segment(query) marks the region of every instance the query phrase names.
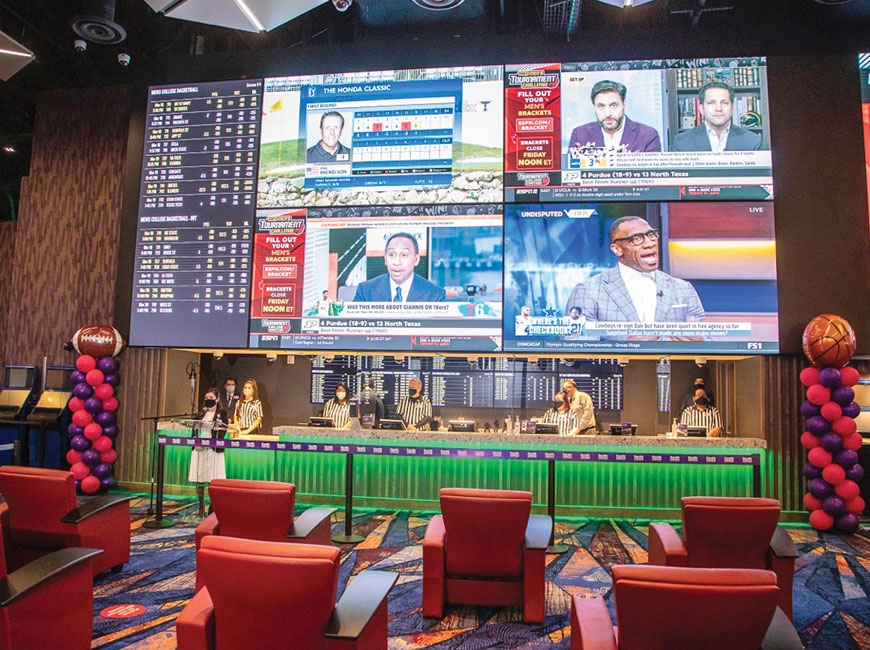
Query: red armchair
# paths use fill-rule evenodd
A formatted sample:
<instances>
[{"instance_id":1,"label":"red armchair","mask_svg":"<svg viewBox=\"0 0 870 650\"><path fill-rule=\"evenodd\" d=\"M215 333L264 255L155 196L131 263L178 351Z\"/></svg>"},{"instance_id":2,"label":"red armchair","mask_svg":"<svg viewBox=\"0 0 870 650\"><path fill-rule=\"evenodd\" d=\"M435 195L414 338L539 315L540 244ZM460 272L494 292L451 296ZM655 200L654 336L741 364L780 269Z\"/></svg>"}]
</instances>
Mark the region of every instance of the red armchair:
<instances>
[{"instance_id":1,"label":"red armchair","mask_svg":"<svg viewBox=\"0 0 870 650\"><path fill-rule=\"evenodd\" d=\"M743 568L768 569L776 572L780 593L779 606L788 617L792 619L792 593L797 550L787 531L777 526L781 507L777 500L764 498L708 497L683 497L682 502L683 540L673 527L665 523L652 523L649 528L649 563L657 565L720 568Z\"/></svg>"},{"instance_id":2,"label":"red armchair","mask_svg":"<svg viewBox=\"0 0 870 650\"><path fill-rule=\"evenodd\" d=\"M0 468L0 492L5 500L6 508L0 515L0 523L3 527L7 549L6 560L11 570L16 570L31 561L52 551L73 547L97 548L104 552L92 562L94 576L108 569L119 570L130 558L130 520L129 495L102 495L77 499L73 474L67 471L6 465Z\"/></svg>"},{"instance_id":3,"label":"red armchair","mask_svg":"<svg viewBox=\"0 0 870 650\"><path fill-rule=\"evenodd\" d=\"M546 553L552 528L552 519L545 515L530 515L532 499L531 492L480 489L442 488L440 492L441 515L434 516L427 527L423 542L423 616L441 618L445 603L523 607L523 621L540 623L545 619L545 575Z\"/></svg>"},{"instance_id":4,"label":"red armchair","mask_svg":"<svg viewBox=\"0 0 870 650\"><path fill-rule=\"evenodd\" d=\"M577 594L572 597L571 624L571 650L799 650L803 647L793 625L776 605L779 593L775 574L769 571L749 569L704 569L642 565L617 565L612 568L614 599L618 625L613 625L604 599L601 595Z\"/></svg>"},{"instance_id":5,"label":"red armchair","mask_svg":"<svg viewBox=\"0 0 870 650\"><path fill-rule=\"evenodd\" d=\"M325 545L332 545L330 517L335 508L318 507L306 510L294 522L295 494L295 484L280 482L227 479L213 479L209 485L209 496L213 512L195 528L195 548L200 549L203 538L216 535L256 540L282 542L298 542ZM196 588L200 588L202 584L197 571Z\"/></svg>"},{"instance_id":6,"label":"red armchair","mask_svg":"<svg viewBox=\"0 0 870 650\"><path fill-rule=\"evenodd\" d=\"M0 535L0 650L31 650L47 648L62 648L72 650L85 650L91 647L93 624L93 574L92 563L103 551L86 548L67 548L49 553L11 573L7 573L2 535Z\"/></svg>"},{"instance_id":7,"label":"red armchair","mask_svg":"<svg viewBox=\"0 0 870 650\"><path fill-rule=\"evenodd\" d=\"M363 570L349 582L340 601L336 603L340 562L340 549L321 545L291 544L215 536L208 536L197 553L197 571L202 574L204 587L199 590L177 618L176 625L178 650L212 650L216 648L268 648L272 650L371 650L387 648L387 596L398 576L390 572Z\"/></svg>"}]
</instances>

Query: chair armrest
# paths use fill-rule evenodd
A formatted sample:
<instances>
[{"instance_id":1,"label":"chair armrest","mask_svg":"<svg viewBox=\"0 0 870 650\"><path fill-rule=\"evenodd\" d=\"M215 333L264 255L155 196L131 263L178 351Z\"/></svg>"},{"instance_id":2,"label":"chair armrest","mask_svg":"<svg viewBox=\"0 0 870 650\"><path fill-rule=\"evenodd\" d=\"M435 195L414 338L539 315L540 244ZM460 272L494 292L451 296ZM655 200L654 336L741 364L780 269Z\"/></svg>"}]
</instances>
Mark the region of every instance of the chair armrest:
<instances>
[{"instance_id":1,"label":"chair armrest","mask_svg":"<svg viewBox=\"0 0 870 650\"><path fill-rule=\"evenodd\" d=\"M617 650L616 640L613 625L604 599L600 596L592 596L585 594L578 594L572 597L571 618L571 650Z\"/></svg>"},{"instance_id":2,"label":"chair armrest","mask_svg":"<svg viewBox=\"0 0 870 650\"><path fill-rule=\"evenodd\" d=\"M551 517L547 515L530 515L525 534L525 547L531 549L545 549L549 546L551 534L553 529L553 523Z\"/></svg>"},{"instance_id":3,"label":"chair armrest","mask_svg":"<svg viewBox=\"0 0 870 650\"><path fill-rule=\"evenodd\" d=\"M327 625L325 633L326 638L339 639L354 639L359 637L366 626L388 596L390 590L398 579L398 574L376 570L363 570L347 586L338 603Z\"/></svg>"},{"instance_id":4,"label":"chair armrest","mask_svg":"<svg viewBox=\"0 0 870 650\"><path fill-rule=\"evenodd\" d=\"M214 649L215 629L215 621L213 604L207 589L205 587L198 590L176 619L176 637L177 647L186 650L210 650Z\"/></svg>"},{"instance_id":5,"label":"chair armrest","mask_svg":"<svg viewBox=\"0 0 870 650\"><path fill-rule=\"evenodd\" d=\"M40 586L62 572L70 569L104 552L99 549L70 547L56 551L40 557L8 575L5 579L0 580L0 607L7 607L17 599L23 597L30 591ZM88 569L89 578L92 572Z\"/></svg>"},{"instance_id":6,"label":"chair armrest","mask_svg":"<svg viewBox=\"0 0 870 650\"><path fill-rule=\"evenodd\" d=\"M319 526L325 521L329 521L331 516L336 510L336 508L322 507L315 507L302 512L294 521L291 525L286 536L289 539L302 539L308 536Z\"/></svg>"},{"instance_id":7,"label":"chair armrest","mask_svg":"<svg viewBox=\"0 0 870 650\"><path fill-rule=\"evenodd\" d=\"M77 508L69 512L60 519L61 523L72 524L77 524L89 517L97 514L118 504L130 501L133 496L125 495L104 495L89 499L80 504Z\"/></svg>"},{"instance_id":8,"label":"chair armrest","mask_svg":"<svg viewBox=\"0 0 870 650\"><path fill-rule=\"evenodd\" d=\"M802 650L804 647L794 626L782 609L781 610L778 606L763 641L761 650Z\"/></svg>"},{"instance_id":9,"label":"chair armrest","mask_svg":"<svg viewBox=\"0 0 870 650\"><path fill-rule=\"evenodd\" d=\"M687 550L681 538L675 529L668 523L651 523L649 527L648 542L648 563L653 565L672 566L687 566Z\"/></svg>"},{"instance_id":10,"label":"chair armrest","mask_svg":"<svg viewBox=\"0 0 870 650\"><path fill-rule=\"evenodd\" d=\"M202 539L207 536L219 534L219 523L215 513L211 513L196 526L195 531L195 547L198 551L200 547Z\"/></svg>"},{"instance_id":11,"label":"chair armrest","mask_svg":"<svg viewBox=\"0 0 870 650\"><path fill-rule=\"evenodd\" d=\"M424 548L428 546L443 546L446 538L446 528L441 515L434 515L430 521L424 533L423 544Z\"/></svg>"},{"instance_id":12,"label":"chair armrest","mask_svg":"<svg viewBox=\"0 0 870 650\"><path fill-rule=\"evenodd\" d=\"M798 553L795 545L791 537L784 528L777 526L771 539L769 547L772 554L779 558L797 558Z\"/></svg>"}]
</instances>

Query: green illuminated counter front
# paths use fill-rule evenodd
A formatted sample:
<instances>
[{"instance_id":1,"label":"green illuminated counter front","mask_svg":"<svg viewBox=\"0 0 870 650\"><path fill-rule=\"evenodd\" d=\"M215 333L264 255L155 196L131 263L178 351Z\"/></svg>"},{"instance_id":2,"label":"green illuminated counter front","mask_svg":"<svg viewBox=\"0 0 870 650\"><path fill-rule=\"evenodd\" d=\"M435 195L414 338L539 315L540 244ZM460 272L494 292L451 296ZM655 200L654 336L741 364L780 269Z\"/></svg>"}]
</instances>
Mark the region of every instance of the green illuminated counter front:
<instances>
[{"instance_id":1,"label":"green illuminated counter front","mask_svg":"<svg viewBox=\"0 0 870 650\"><path fill-rule=\"evenodd\" d=\"M176 491L191 485L186 479L193 446L224 447L228 478L290 481L296 485L300 500L307 503L339 504L352 492L356 504L363 506L437 509L439 488L453 486L532 490L536 505L547 505L561 515L642 517L677 516L681 495L753 496L761 494L761 480L767 460L766 440L743 438L676 438L632 436L559 436L369 430L350 431L294 426L275 427L274 434L222 440L191 438L189 430L178 430L170 423L158 430L159 453L165 458L162 484Z\"/></svg>"}]
</instances>

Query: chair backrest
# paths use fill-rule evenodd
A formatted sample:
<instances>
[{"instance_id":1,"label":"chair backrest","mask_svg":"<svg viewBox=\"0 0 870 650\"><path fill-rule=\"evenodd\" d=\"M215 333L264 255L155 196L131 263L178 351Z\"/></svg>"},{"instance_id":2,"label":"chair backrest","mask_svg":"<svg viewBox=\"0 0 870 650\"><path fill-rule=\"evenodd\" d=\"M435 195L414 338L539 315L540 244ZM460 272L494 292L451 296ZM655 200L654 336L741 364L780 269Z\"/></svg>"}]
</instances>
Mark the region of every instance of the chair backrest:
<instances>
[{"instance_id":1,"label":"chair backrest","mask_svg":"<svg viewBox=\"0 0 870 650\"><path fill-rule=\"evenodd\" d=\"M250 539L273 541L286 541L286 535L293 521L295 501L295 485L290 483L263 481L227 479L213 479L209 485L209 495L213 511L218 521L220 535Z\"/></svg>"},{"instance_id":2,"label":"chair backrest","mask_svg":"<svg viewBox=\"0 0 870 650\"><path fill-rule=\"evenodd\" d=\"M617 624L618 648L624 650L758 650L773 617L779 593L775 574L771 571L748 569L705 569L648 565L617 565L612 568Z\"/></svg>"},{"instance_id":3,"label":"chair backrest","mask_svg":"<svg viewBox=\"0 0 870 650\"><path fill-rule=\"evenodd\" d=\"M324 631L336 604L340 551L337 547L303 544L292 544L207 535L197 553L197 566L214 607L216 648L322 649L325 644Z\"/></svg>"},{"instance_id":4,"label":"chair backrest","mask_svg":"<svg viewBox=\"0 0 870 650\"><path fill-rule=\"evenodd\" d=\"M35 548L55 549L64 546L62 517L77 507L74 476L68 471L6 465L0 468L0 492L8 505L9 513L9 539L17 543Z\"/></svg>"},{"instance_id":5,"label":"chair backrest","mask_svg":"<svg viewBox=\"0 0 870 650\"><path fill-rule=\"evenodd\" d=\"M522 576L524 539L531 509L532 492L520 491L455 488L441 488L440 501L446 534L446 569L448 576L461 576L483 578L518 578Z\"/></svg>"},{"instance_id":6,"label":"chair backrest","mask_svg":"<svg viewBox=\"0 0 870 650\"><path fill-rule=\"evenodd\" d=\"M775 499L764 498L712 497L683 497L682 502L683 536L687 551L687 565L695 567L750 568L762 569L767 567L767 556L769 544L776 528L780 513L780 503Z\"/></svg>"}]
</instances>

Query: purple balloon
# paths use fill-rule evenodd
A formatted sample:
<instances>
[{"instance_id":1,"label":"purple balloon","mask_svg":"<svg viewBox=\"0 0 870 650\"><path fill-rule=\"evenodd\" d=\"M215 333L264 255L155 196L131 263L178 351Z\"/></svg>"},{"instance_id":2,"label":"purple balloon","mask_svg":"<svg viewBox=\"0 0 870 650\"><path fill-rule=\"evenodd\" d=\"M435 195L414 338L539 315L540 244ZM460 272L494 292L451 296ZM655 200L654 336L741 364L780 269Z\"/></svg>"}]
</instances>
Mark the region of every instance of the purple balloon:
<instances>
[{"instance_id":1,"label":"purple balloon","mask_svg":"<svg viewBox=\"0 0 870 650\"><path fill-rule=\"evenodd\" d=\"M92 442L82 435L76 435L70 440L70 444L71 448L77 451L83 452L91 449Z\"/></svg>"},{"instance_id":2,"label":"purple balloon","mask_svg":"<svg viewBox=\"0 0 870 650\"><path fill-rule=\"evenodd\" d=\"M116 480L114 476L110 475L100 480L102 489L107 490L114 488L116 484Z\"/></svg>"},{"instance_id":3,"label":"purple balloon","mask_svg":"<svg viewBox=\"0 0 870 650\"><path fill-rule=\"evenodd\" d=\"M85 400L93 396L93 389L90 385L83 381L79 383L75 384L72 391L75 396L83 400Z\"/></svg>"},{"instance_id":4,"label":"purple balloon","mask_svg":"<svg viewBox=\"0 0 870 650\"><path fill-rule=\"evenodd\" d=\"M859 526L859 521L858 516L852 513L847 513L835 518L834 526L839 530L846 533L853 533L857 531Z\"/></svg>"},{"instance_id":5,"label":"purple balloon","mask_svg":"<svg viewBox=\"0 0 870 650\"><path fill-rule=\"evenodd\" d=\"M96 465L100 463L100 453L94 449L88 449L83 451L82 452L82 462L90 467L94 467Z\"/></svg>"},{"instance_id":6,"label":"purple balloon","mask_svg":"<svg viewBox=\"0 0 870 650\"><path fill-rule=\"evenodd\" d=\"M837 517L845 513L845 503L838 495L830 495L823 500L822 508L829 516Z\"/></svg>"},{"instance_id":7,"label":"purple balloon","mask_svg":"<svg viewBox=\"0 0 870 650\"><path fill-rule=\"evenodd\" d=\"M820 415L820 406L816 405L806 399L801 405L800 409L802 414L804 418L809 418Z\"/></svg>"},{"instance_id":8,"label":"purple balloon","mask_svg":"<svg viewBox=\"0 0 870 650\"><path fill-rule=\"evenodd\" d=\"M827 451L833 454L835 454L843 449L843 438L836 433L830 432L823 435L821 439L821 446Z\"/></svg>"},{"instance_id":9,"label":"purple balloon","mask_svg":"<svg viewBox=\"0 0 870 650\"><path fill-rule=\"evenodd\" d=\"M828 388L834 388L841 385L841 376L838 369L831 367L825 367L819 371L819 383Z\"/></svg>"},{"instance_id":10,"label":"purple balloon","mask_svg":"<svg viewBox=\"0 0 870 650\"><path fill-rule=\"evenodd\" d=\"M118 432L118 427L115 425L108 425L103 427L102 433L106 436L113 439L117 436Z\"/></svg>"},{"instance_id":11,"label":"purple balloon","mask_svg":"<svg viewBox=\"0 0 870 650\"><path fill-rule=\"evenodd\" d=\"M81 480L79 479L75 479L74 483L75 485L75 489L78 491L80 491L81 485Z\"/></svg>"},{"instance_id":12,"label":"purple balloon","mask_svg":"<svg viewBox=\"0 0 870 650\"><path fill-rule=\"evenodd\" d=\"M117 373L110 373L105 375L104 382L114 387L118 386L120 382L120 375Z\"/></svg>"},{"instance_id":13,"label":"purple balloon","mask_svg":"<svg viewBox=\"0 0 870 650\"><path fill-rule=\"evenodd\" d=\"M843 449L843 450L834 455L834 461L845 469L850 467L858 462L859 459L856 451L849 449Z\"/></svg>"},{"instance_id":14,"label":"purple balloon","mask_svg":"<svg viewBox=\"0 0 870 650\"><path fill-rule=\"evenodd\" d=\"M97 368L101 370L105 374L116 373L119 367L118 363L112 356L100 358L97 362ZM839 371L838 374L839 377Z\"/></svg>"},{"instance_id":15,"label":"purple balloon","mask_svg":"<svg viewBox=\"0 0 870 650\"><path fill-rule=\"evenodd\" d=\"M821 436L830 431L830 423L824 418L820 416L814 416L807 419L806 426L811 433L817 436Z\"/></svg>"},{"instance_id":16,"label":"purple balloon","mask_svg":"<svg viewBox=\"0 0 870 650\"><path fill-rule=\"evenodd\" d=\"M857 418L861 411L861 407L856 402L852 401L847 405L842 407L842 414L847 417L853 418Z\"/></svg>"},{"instance_id":17,"label":"purple balloon","mask_svg":"<svg viewBox=\"0 0 870 650\"><path fill-rule=\"evenodd\" d=\"M846 406L854 400L854 391L851 387L845 386L839 386L831 390L831 400L842 406Z\"/></svg>"},{"instance_id":18,"label":"purple balloon","mask_svg":"<svg viewBox=\"0 0 870 650\"><path fill-rule=\"evenodd\" d=\"M865 473L863 468L860 464L856 463L856 464L846 469L846 478L856 482L860 482L864 476Z\"/></svg>"},{"instance_id":19,"label":"purple balloon","mask_svg":"<svg viewBox=\"0 0 870 650\"><path fill-rule=\"evenodd\" d=\"M107 476L111 475L112 471L109 465L105 463L99 463L93 466L91 471L94 476L101 479L105 478Z\"/></svg>"},{"instance_id":20,"label":"purple balloon","mask_svg":"<svg viewBox=\"0 0 870 650\"><path fill-rule=\"evenodd\" d=\"M100 413L103 409L103 403L101 399L94 396L86 399L84 403L84 407L86 411L92 414L96 414Z\"/></svg>"},{"instance_id":21,"label":"purple balloon","mask_svg":"<svg viewBox=\"0 0 870 650\"><path fill-rule=\"evenodd\" d=\"M822 478L818 478L810 481L808 485L808 490L812 495L818 499L823 500L830 496L833 492L833 487Z\"/></svg>"},{"instance_id":22,"label":"purple balloon","mask_svg":"<svg viewBox=\"0 0 870 650\"><path fill-rule=\"evenodd\" d=\"M815 466L808 462L803 465L803 475L809 480L817 479L821 479L822 475L822 469Z\"/></svg>"},{"instance_id":23,"label":"purple balloon","mask_svg":"<svg viewBox=\"0 0 870 650\"><path fill-rule=\"evenodd\" d=\"M70 380L72 384L78 384L86 381L86 374L78 370L73 370L70 375Z\"/></svg>"},{"instance_id":24,"label":"purple balloon","mask_svg":"<svg viewBox=\"0 0 870 650\"><path fill-rule=\"evenodd\" d=\"M106 411L102 411L97 413L95 417L95 421L102 426L107 426L116 424L116 416L114 412Z\"/></svg>"},{"instance_id":25,"label":"purple balloon","mask_svg":"<svg viewBox=\"0 0 870 650\"><path fill-rule=\"evenodd\" d=\"M84 432L84 428L73 423L68 426L67 432L70 437L81 436Z\"/></svg>"}]
</instances>

